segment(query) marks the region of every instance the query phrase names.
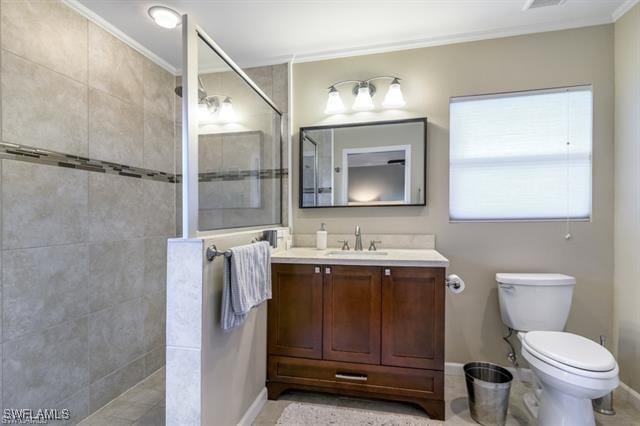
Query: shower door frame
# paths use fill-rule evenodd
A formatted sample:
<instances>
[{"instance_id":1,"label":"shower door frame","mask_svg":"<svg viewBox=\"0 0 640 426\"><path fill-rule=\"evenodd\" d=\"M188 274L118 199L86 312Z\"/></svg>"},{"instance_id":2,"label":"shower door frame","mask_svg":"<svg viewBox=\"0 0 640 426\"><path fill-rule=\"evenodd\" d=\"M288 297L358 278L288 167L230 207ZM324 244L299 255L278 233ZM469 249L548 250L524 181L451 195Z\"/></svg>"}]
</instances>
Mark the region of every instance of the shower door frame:
<instances>
[{"instance_id":1,"label":"shower door frame","mask_svg":"<svg viewBox=\"0 0 640 426\"><path fill-rule=\"evenodd\" d=\"M195 238L216 231L199 231L198 224L199 203L198 194L198 101L198 76L199 72L198 59L198 41L201 40L206 44L266 102L280 118L280 127L278 131L280 173L279 224L261 225L252 225L240 228L228 228L224 230L253 229L268 226L281 226L283 221L283 158L284 126L283 113L270 98L259 87L214 41L189 15L182 15L182 31L183 62L182 84L183 88L182 107L182 239Z\"/></svg>"}]
</instances>

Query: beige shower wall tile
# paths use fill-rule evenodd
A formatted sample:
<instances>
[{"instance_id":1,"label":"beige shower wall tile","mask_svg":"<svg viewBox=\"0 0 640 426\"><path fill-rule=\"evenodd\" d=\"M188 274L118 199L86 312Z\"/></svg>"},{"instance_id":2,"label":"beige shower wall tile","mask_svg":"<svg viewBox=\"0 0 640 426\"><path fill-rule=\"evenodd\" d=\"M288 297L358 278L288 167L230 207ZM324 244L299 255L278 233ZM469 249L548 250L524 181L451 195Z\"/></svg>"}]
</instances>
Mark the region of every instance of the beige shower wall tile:
<instances>
[{"instance_id":1,"label":"beige shower wall tile","mask_svg":"<svg viewBox=\"0 0 640 426\"><path fill-rule=\"evenodd\" d=\"M144 229L144 233L145 237L166 237L175 235L175 184L150 180L144 180L143 185L143 190L144 194L143 199L145 208Z\"/></svg>"},{"instance_id":2,"label":"beige shower wall tile","mask_svg":"<svg viewBox=\"0 0 640 426\"><path fill-rule=\"evenodd\" d=\"M96 159L132 166L143 167L143 151L144 123L142 110L140 106L127 102L96 89L91 89L89 96L89 158Z\"/></svg>"},{"instance_id":3,"label":"beige shower wall tile","mask_svg":"<svg viewBox=\"0 0 640 426\"><path fill-rule=\"evenodd\" d=\"M222 172L222 158L223 136L214 134L205 134L198 137L198 149L199 153L198 157L199 167L198 173L217 172Z\"/></svg>"},{"instance_id":4,"label":"beige shower wall tile","mask_svg":"<svg viewBox=\"0 0 640 426\"><path fill-rule=\"evenodd\" d=\"M80 319L64 323L39 333L4 342L3 347L3 384L5 389L10 389L10 392L4 392L4 407L33 408L43 408L69 397L89 385L89 372L87 354L88 339L87 316Z\"/></svg>"},{"instance_id":5,"label":"beige shower wall tile","mask_svg":"<svg viewBox=\"0 0 640 426\"><path fill-rule=\"evenodd\" d=\"M174 99L175 95L174 91L176 82L175 76L165 70L156 64L146 58L144 61L144 109L160 116L168 121L174 121Z\"/></svg>"},{"instance_id":6,"label":"beige shower wall tile","mask_svg":"<svg viewBox=\"0 0 640 426\"><path fill-rule=\"evenodd\" d=\"M1 10L1 23L2 47L20 56L28 59L79 81L87 82L87 31L88 21L80 15L59 1L25 0L3 0Z\"/></svg>"},{"instance_id":7,"label":"beige shower wall tile","mask_svg":"<svg viewBox=\"0 0 640 426\"><path fill-rule=\"evenodd\" d=\"M4 250L3 255L3 271L2 275L4 304L5 308L4 339L12 339L31 332L35 332L87 314L88 310L87 302L88 296L87 282L89 274L87 246L80 244L17 250Z\"/></svg>"},{"instance_id":8,"label":"beige shower wall tile","mask_svg":"<svg viewBox=\"0 0 640 426\"><path fill-rule=\"evenodd\" d=\"M143 72L145 59L142 55L93 23L89 23L89 83L91 87L99 89L129 102L141 105L143 104Z\"/></svg>"},{"instance_id":9,"label":"beige shower wall tile","mask_svg":"<svg viewBox=\"0 0 640 426\"><path fill-rule=\"evenodd\" d=\"M144 240L138 238L137 240L119 241L94 244L89 245L89 266L90 274L88 282L89 290L89 308L92 313L115 304L141 297L144 292Z\"/></svg>"},{"instance_id":10,"label":"beige shower wall tile","mask_svg":"<svg viewBox=\"0 0 640 426\"><path fill-rule=\"evenodd\" d=\"M288 64L273 65L273 92L272 99L282 113L288 112Z\"/></svg>"},{"instance_id":11,"label":"beige shower wall tile","mask_svg":"<svg viewBox=\"0 0 640 426\"><path fill-rule=\"evenodd\" d=\"M76 170L9 160L2 160L2 218L3 248L7 249L35 247L62 244L85 242L88 235L88 172Z\"/></svg>"},{"instance_id":12,"label":"beige shower wall tile","mask_svg":"<svg viewBox=\"0 0 640 426\"><path fill-rule=\"evenodd\" d=\"M89 226L90 241L97 242L115 241L142 237L144 233L146 213L143 202L143 180L139 179L108 174L89 173Z\"/></svg>"},{"instance_id":13,"label":"beige shower wall tile","mask_svg":"<svg viewBox=\"0 0 640 426\"><path fill-rule=\"evenodd\" d=\"M28 145L75 155L86 156L88 151L87 134L88 120L87 116L88 94L87 86L51 70L23 59L3 49L2 55L2 136L4 141Z\"/></svg>"},{"instance_id":14,"label":"beige shower wall tile","mask_svg":"<svg viewBox=\"0 0 640 426\"><path fill-rule=\"evenodd\" d=\"M145 110L144 115L144 157L143 162L145 168L170 173L174 173L174 126L173 122L158 115Z\"/></svg>"},{"instance_id":15,"label":"beige shower wall tile","mask_svg":"<svg viewBox=\"0 0 640 426\"><path fill-rule=\"evenodd\" d=\"M144 321L145 313L141 299L135 299L89 315L89 361L90 377L92 383L130 363L144 354Z\"/></svg>"}]
</instances>

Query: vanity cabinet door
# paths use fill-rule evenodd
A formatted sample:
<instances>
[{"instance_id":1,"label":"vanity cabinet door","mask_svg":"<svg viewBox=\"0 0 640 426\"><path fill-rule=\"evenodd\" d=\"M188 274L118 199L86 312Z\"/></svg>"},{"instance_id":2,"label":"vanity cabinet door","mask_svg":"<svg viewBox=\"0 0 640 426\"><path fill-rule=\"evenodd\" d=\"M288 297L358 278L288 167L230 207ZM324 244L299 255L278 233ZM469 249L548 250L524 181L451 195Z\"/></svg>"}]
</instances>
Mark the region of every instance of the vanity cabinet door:
<instances>
[{"instance_id":1,"label":"vanity cabinet door","mask_svg":"<svg viewBox=\"0 0 640 426\"><path fill-rule=\"evenodd\" d=\"M351 266L333 266L325 266L324 275L324 317L323 340L323 358L327 360L375 364L380 364L380 326L381 304L381 269L377 267Z\"/></svg>"},{"instance_id":2,"label":"vanity cabinet door","mask_svg":"<svg viewBox=\"0 0 640 426\"><path fill-rule=\"evenodd\" d=\"M444 370L444 293L445 287L444 268L420 268L399 267L395 268L383 268L382 287L382 365L419 368Z\"/></svg>"},{"instance_id":3,"label":"vanity cabinet door","mask_svg":"<svg viewBox=\"0 0 640 426\"><path fill-rule=\"evenodd\" d=\"M268 301L268 354L319 359L322 359L322 267L311 265L281 264L272 264L272 299Z\"/></svg>"}]
</instances>

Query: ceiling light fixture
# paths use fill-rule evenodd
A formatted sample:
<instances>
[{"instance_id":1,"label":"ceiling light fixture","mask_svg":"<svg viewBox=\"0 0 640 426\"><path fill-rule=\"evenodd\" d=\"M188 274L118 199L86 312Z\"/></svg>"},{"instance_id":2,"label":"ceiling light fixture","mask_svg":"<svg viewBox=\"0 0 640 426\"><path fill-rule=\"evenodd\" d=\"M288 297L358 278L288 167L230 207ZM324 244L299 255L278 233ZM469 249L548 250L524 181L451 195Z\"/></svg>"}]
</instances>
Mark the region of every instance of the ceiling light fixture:
<instances>
[{"instance_id":1,"label":"ceiling light fixture","mask_svg":"<svg viewBox=\"0 0 640 426\"><path fill-rule=\"evenodd\" d=\"M177 27L180 23L181 19L180 15L174 10L164 6L153 6L148 9L149 15L157 25L163 28L169 29L173 29Z\"/></svg>"},{"instance_id":2,"label":"ceiling light fixture","mask_svg":"<svg viewBox=\"0 0 640 426\"><path fill-rule=\"evenodd\" d=\"M402 108L406 103L400 87L400 78L393 76L379 76L364 80L348 80L342 81L332 84L329 88L327 103L324 112L328 115L341 113L345 111L344 105L337 87L343 85L353 85L352 92L355 98L352 108L355 111L370 111L374 109L373 97L376 92L376 87L371 81L382 79L391 80L388 91L382 104L383 108Z\"/></svg>"}]
</instances>

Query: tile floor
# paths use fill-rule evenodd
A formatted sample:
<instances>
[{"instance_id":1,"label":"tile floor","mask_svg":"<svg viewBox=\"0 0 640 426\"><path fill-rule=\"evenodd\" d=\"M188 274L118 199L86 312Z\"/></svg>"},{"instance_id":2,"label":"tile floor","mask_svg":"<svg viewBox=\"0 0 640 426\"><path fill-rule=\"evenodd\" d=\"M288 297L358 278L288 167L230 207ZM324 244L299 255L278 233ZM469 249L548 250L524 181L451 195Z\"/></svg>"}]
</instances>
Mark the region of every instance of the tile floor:
<instances>
[{"instance_id":1,"label":"tile floor","mask_svg":"<svg viewBox=\"0 0 640 426\"><path fill-rule=\"evenodd\" d=\"M165 369L161 368L150 376L133 387L90 416L83 420L79 425L86 426L165 426Z\"/></svg>"},{"instance_id":2,"label":"tile floor","mask_svg":"<svg viewBox=\"0 0 640 426\"><path fill-rule=\"evenodd\" d=\"M327 395L316 393L291 391L282 395L279 400L267 402L255 421L256 426L275 425L285 408L294 402L317 404L379 412L410 415L427 419L425 414L422 410L411 404ZM471 425L476 424L471 418L469 413L464 376L458 375L447 375L445 379L446 421L428 421L429 425ZM635 426L640 425L640 412L635 410L631 405L623 401L615 400L615 408L618 413L614 416L605 416L596 414L596 421L598 426ZM529 390L528 385L518 382L513 385L510 397L510 405L507 425L534 425L533 420L525 409L522 399L524 393Z\"/></svg>"},{"instance_id":3,"label":"tile floor","mask_svg":"<svg viewBox=\"0 0 640 426\"><path fill-rule=\"evenodd\" d=\"M134 425L165 426L165 403L164 398L165 372L163 368L144 380L80 423L83 426L130 426ZM278 401L267 401L254 423L257 426L276 425L284 409L292 403L297 402L361 410L399 414L426 418L425 413L418 407L408 404L394 402L345 397L309 392L290 391L282 395ZM447 375L445 381L446 417L445 425L464 425L475 424L469 414L464 377L460 375ZM640 426L640 411L635 410L629 403L617 399L615 402L616 416L595 415L598 426ZM533 423L522 403L522 395L528 390L528 386L520 382L515 382L512 388L508 421L506 425L532 425ZM429 421L435 426L444 423L437 421Z\"/></svg>"}]
</instances>

